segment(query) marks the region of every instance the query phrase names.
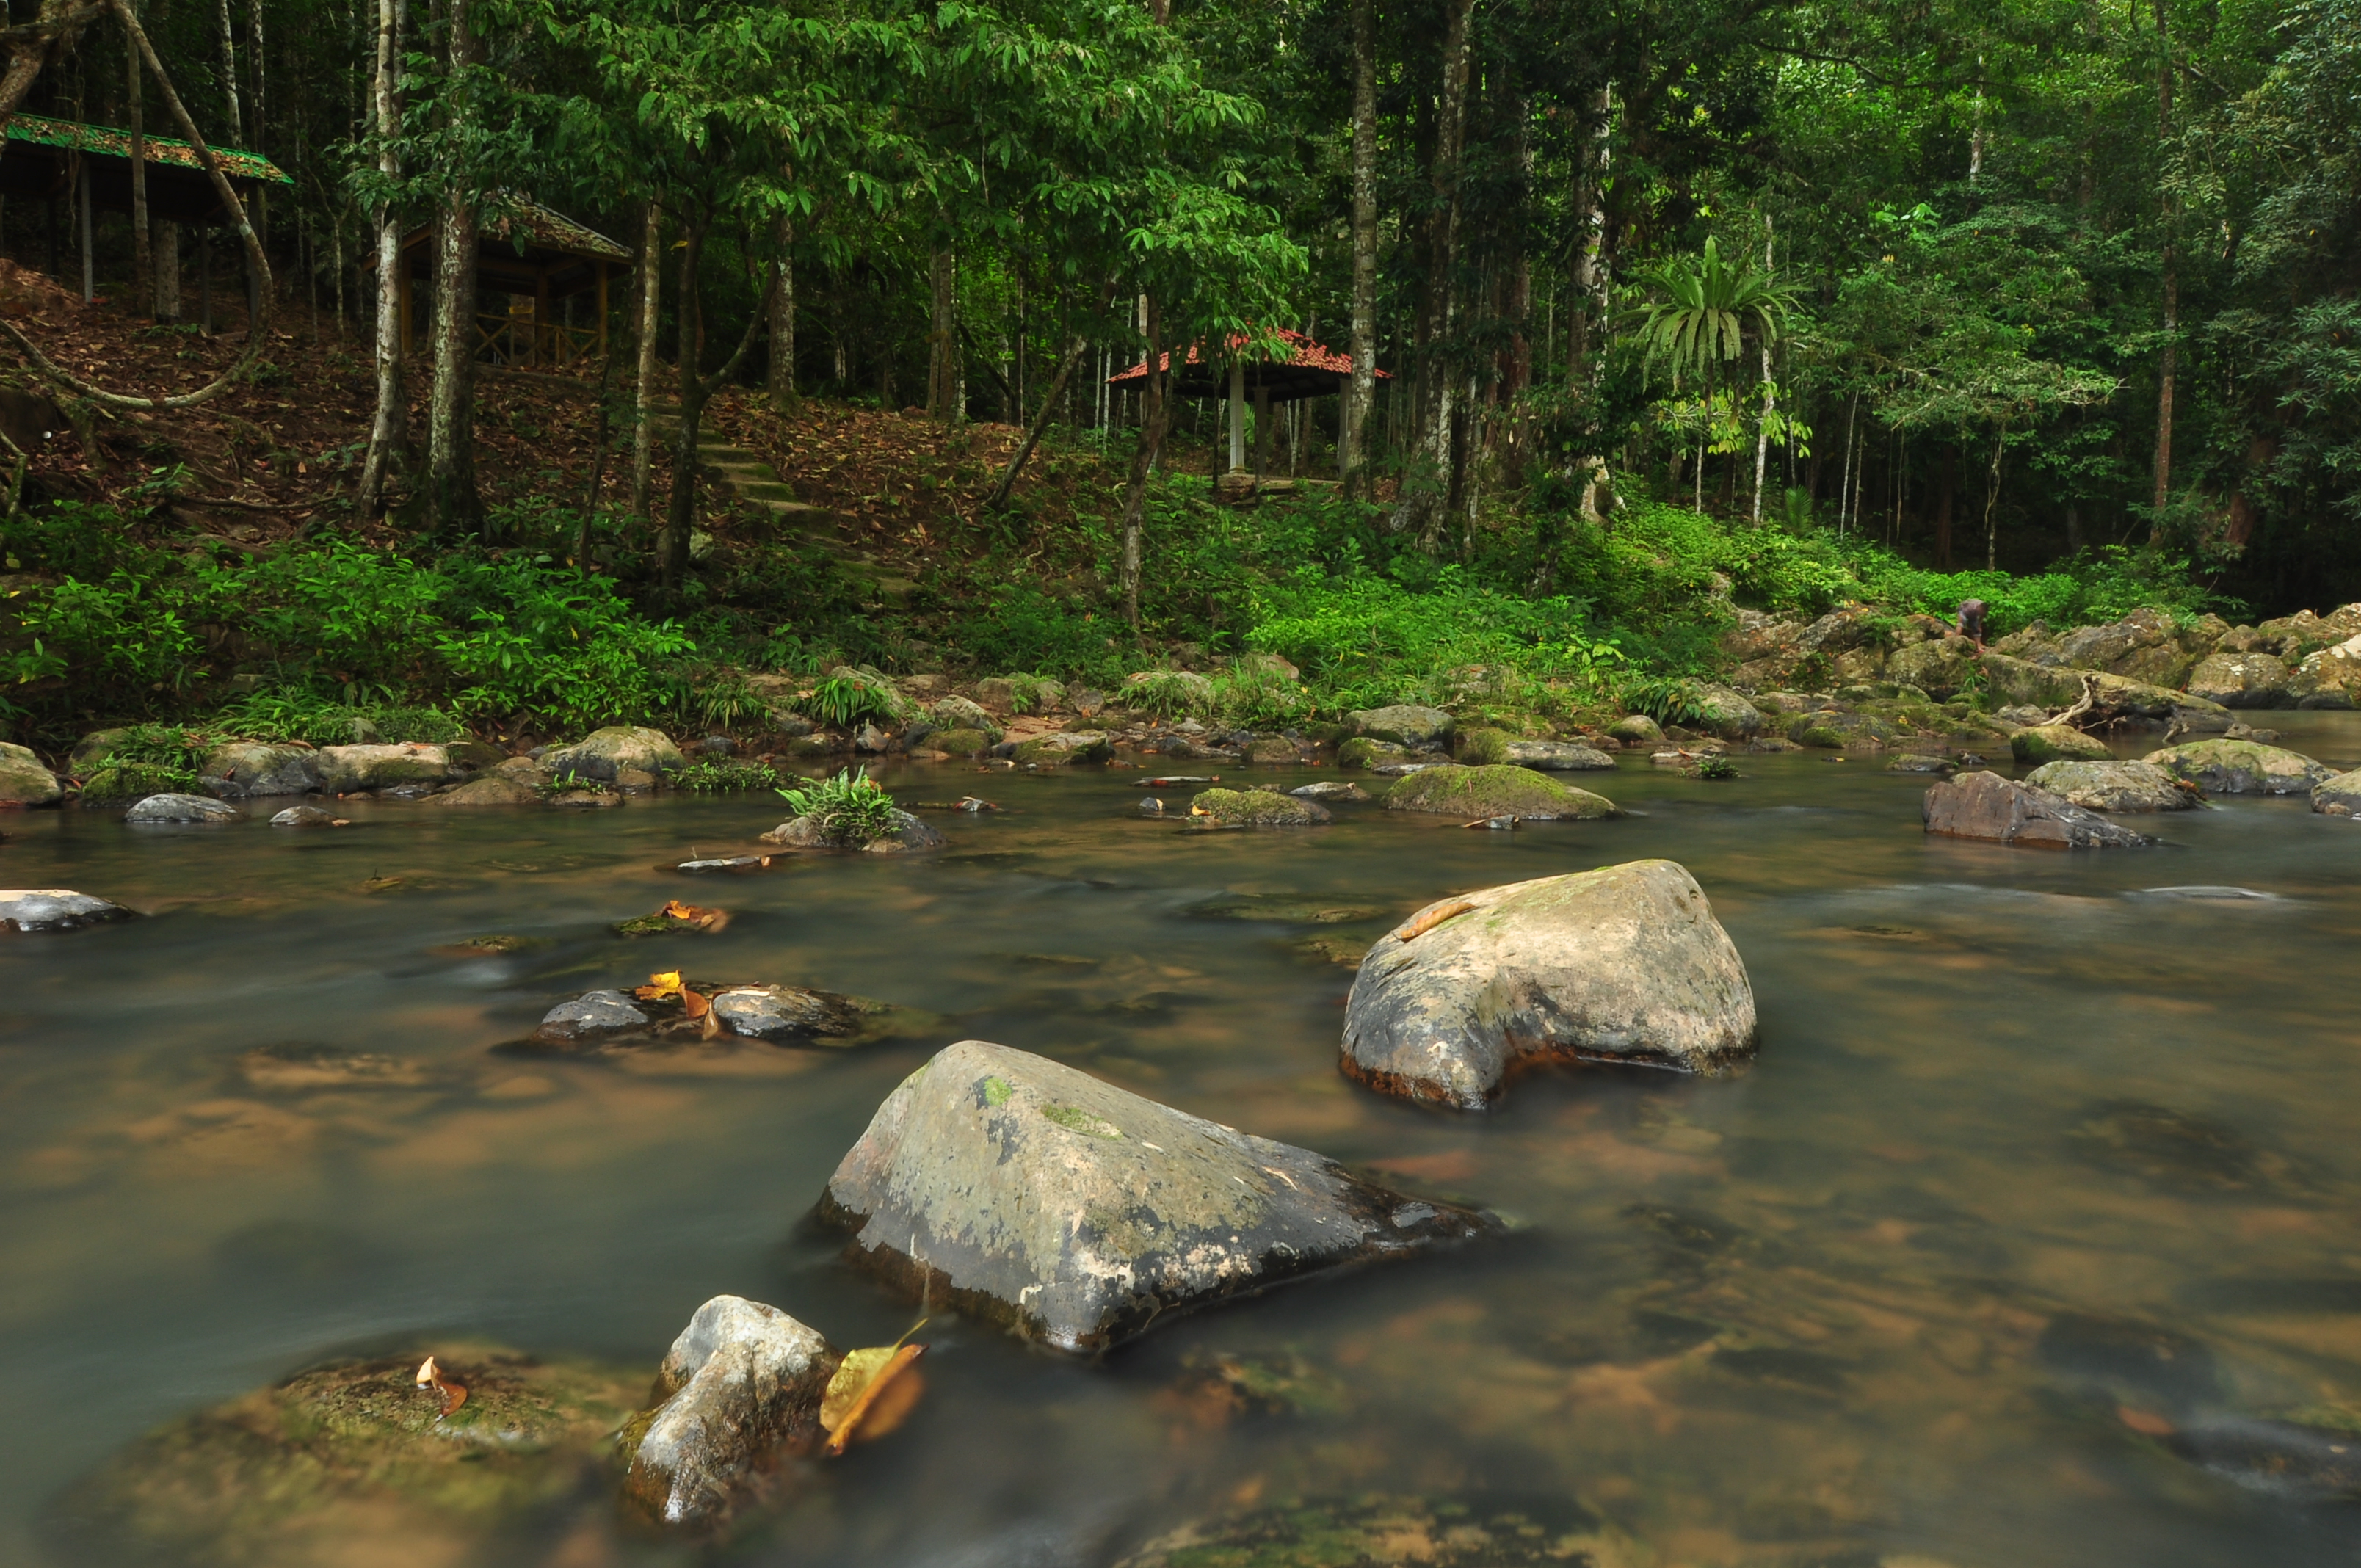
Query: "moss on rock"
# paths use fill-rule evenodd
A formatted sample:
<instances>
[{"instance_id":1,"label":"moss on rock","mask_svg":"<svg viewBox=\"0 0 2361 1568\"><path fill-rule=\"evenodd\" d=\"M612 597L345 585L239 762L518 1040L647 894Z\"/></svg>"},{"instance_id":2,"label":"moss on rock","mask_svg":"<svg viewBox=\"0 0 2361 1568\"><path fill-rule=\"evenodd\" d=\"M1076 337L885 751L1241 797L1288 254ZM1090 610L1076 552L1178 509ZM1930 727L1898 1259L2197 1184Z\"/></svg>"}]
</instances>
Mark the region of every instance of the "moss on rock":
<instances>
[{"instance_id":1,"label":"moss on rock","mask_svg":"<svg viewBox=\"0 0 2361 1568\"><path fill-rule=\"evenodd\" d=\"M1505 729L1485 727L1462 730L1458 735L1455 753L1459 762L1467 765L1488 765L1507 762L1512 738Z\"/></svg>"},{"instance_id":2,"label":"moss on rock","mask_svg":"<svg viewBox=\"0 0 2361 1568\"><path fill-rule=\"evenodd\" d=\"M1320 825L1332 821L1332 814L1313 801L1264 790L1241 791L1216 789L1202 792L1191 799L1191 817L1209 819L1224 826L1281 827Z\"/></svg>"},{"instance_id":3,"label":"moss on rock","mask_svg":"<svg viewBox=\"0 0 2361 1568\"><path fill-rule=\"evenodd\" d=\"M1530 820L1603 818L1620 815L1620 809L1607 798L1569 785L1534 770L1510 765L1436 765L1405 776L1382 795L1386 808L1455 815L1468 818L1510 816Z\"/></svg>"},{"instance_id":4,"label":"moss on rock","mask_svg":"<svg viewBox=\"0 0 2361 1568\"><path fill-rule=\"evenodd\" d=\"M2047 724L2028 727L2015 732L2010 740L2012 753L2021 763L2038 764L2058 761L2107 761L2114 755L2106 744L2065 724Z\"/></svg>"},{"instance_id":5,"label":"moss on rock","mask_svg":"<svg viewBox=\"0 0 2361 1568\"><path fill-rule=\"evenodd\" d=\"M927 738L925 744L956 757L972 757L982 754L996 743L988 732L978 729L962 728L935 732Z\"/></svg>"},{"instance_id":6,"label":"moss on rock","mask_svg":"<svg viewBox=\"0 0 2361 1568\"><path fill-rule=\"evenodd\" d=\"M1340 767L1367 769L1383 762L1401 760L1411 755L1408 748L1395 742L1365 736L1347 739L1339 747L1337 760Z\"/></svg>"}]
</instances>

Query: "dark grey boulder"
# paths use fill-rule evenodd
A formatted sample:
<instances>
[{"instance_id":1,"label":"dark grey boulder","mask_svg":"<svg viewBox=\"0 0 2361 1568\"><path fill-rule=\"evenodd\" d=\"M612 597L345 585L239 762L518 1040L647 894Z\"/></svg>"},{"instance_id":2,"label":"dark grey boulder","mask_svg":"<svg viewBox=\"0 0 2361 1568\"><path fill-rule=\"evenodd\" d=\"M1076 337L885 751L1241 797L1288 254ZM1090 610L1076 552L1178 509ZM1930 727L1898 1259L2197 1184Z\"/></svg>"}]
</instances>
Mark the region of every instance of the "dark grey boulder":
<instances>
[{"instance_id":1,"label":"dark grey boulder","mask_svg":"<svg viewBox=\"0 0 2361 1568\"><path fill-rule=\"evenodd\" d=\"M124 820L130 823L218 823L238 820L241 815L235 807L209 797L173 793L148 795L133 806L125 813Z\"/></svg>"},{"instance_id":2,"label":"dark grey boulder","mask_svg":"<svg viewBox=\"0 0 2361 1568\"><path fill-rule=\"evenodd\" d=\"M571 1043L599 1036L644 1027L651 1022L648 1014L633 1004L632 1000L620 990L598 990L556 1005L545 1014L533 1036L536 1040L552 1043Z\"/></svg>"},{"instance_id":3,"label":"dark grey boulder","mask_svg":"<svg viewBox=\"0 0 2361 1568\"><path fill-rule=\"evenodd\" d=\"M307 794L320 786L318 755L311 747L253 741L231 741L215 747L205 755L200 773L200 784L210 794L226 799Z\"/></svg>"},{"instance_id":4,"label":"dark grey boulder","mask_svg":"<svg viewBox=\"0 0 2361 1568\"><path fill-rule=\"evenodd\" d=\"M1094 1350L1136 1336L1161 1319L1337 1266L1398 1256L1493 1229L1490 1217L1447 1204L1414 1201L1361 1179L1321 1155L1224 1127L1123 1091L1058 1062L998 1045L969 1039L945 1048L890 1094L831 1178L818 1209L822 1222L855 1234L850 1254L908 1290L1066 1350Z\"/></svg>"},{"instance_id":5,"label":"dark grey boulder","mask_svg":"<svg viewBox=\"0 0 2361 1568\"><path fill-rule=\"evenodd\" d=\"M656 1404L635 1447L629 1447L624 1493L652 1517L668 1525L695 1526L713 1522L727 1514L743 1486L762 1466L786 1454L814 1450L825 1435L819 1423L819 1405L843 1356L818 1332L775 1307L725 1294L704 1302L675 1342L659 1369L654 1387Z\"/></svg>"},{"instance_id":6,"label":"dark grey boulder","mask_svg":"<svg viewBox=\"0 0 2361 1568\"><path fill-rule=\"evenodd\" d=\"M66 889L0 890L0 932L37 932L60 931L132 917L134 912L105 899Z\"/></svg>"},{"instance_id":7,"label":"dark grey boulder","mask_svg":"<svg viewBox=\"0 0 2361 1568\"><path fill-rule=\"evenodd\" d=\"M1346 1075L1402 1098L1477 1111L1495 1100L1513 1072L1533 1064L1580 1060L1711 1072L1752 1054L1757 1034L1755 1004L1743 962L1692 875L1674 861L1653 860L1490 888L1429 905L1374 945L1360 965L1347 1004L1341 1065Z\"/></svg>"},{"instance_id":8,"label":"dark grey boulder","mask_svg":"<svg viewBox=\"0 0 2361 1568\"><path fill-rule=\"evenodd\" d=\"M851 1036L862 1032L861 1009L844 997L790 986L746 984L718 992L710 998L712 1010L730 1033L745 1037L766 1039Z\"/></svg>"},{"instance_id":9,"label":"dark grey boulder","mask_svg":"<svg viewBox=\"0 0 2361 1568\"><path fill-rule=\"evenodd\" d=\"M1930 834L2039 848L2068 849L2144 846L2156 840L2120 826L2057 795L1982 771L1930 786L1921 806L1925 830Z\"/></svg>"}]
</instances>

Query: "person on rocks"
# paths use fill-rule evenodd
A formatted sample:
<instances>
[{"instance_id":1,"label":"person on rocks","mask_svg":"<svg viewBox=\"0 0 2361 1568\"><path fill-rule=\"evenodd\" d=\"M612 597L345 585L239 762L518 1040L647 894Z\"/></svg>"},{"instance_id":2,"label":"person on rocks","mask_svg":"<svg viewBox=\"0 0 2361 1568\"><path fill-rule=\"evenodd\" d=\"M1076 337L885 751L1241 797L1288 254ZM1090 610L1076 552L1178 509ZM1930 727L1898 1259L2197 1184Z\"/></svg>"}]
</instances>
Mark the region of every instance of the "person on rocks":
<instances>
[{"instance_id":1,"label":"person on rocks","mask_svg":"<svg viewBox=\"0 0 2361 1568\"><path fill-rule=\"evenodd\" d=\"M1970 598L1960 603L1957 618L1957 627L1960 634L1972 640L1978 656L1982 653L1987 609L1986 603L1979 598Z\"/></svg>"}]
</instances>

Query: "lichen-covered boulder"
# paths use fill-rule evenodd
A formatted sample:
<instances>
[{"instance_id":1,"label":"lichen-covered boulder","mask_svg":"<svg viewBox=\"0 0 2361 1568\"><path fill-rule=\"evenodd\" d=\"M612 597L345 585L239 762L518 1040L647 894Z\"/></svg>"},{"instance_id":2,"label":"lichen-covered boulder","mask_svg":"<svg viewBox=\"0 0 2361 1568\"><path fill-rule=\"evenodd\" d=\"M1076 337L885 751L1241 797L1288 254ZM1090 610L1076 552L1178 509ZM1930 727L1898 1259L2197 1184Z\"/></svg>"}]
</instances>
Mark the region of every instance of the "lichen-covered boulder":
<instances>
[{"instance_id":1,"label":"lichen-covered boulder","mask_svg":"<svg viewBox=\"0 0 2361 1568\"><path fill-rule=\"evenodd\" d=\"M210 797L174 793L153 795L135 803L124 815L125 822L137 824L223 823L238 820L241 815L234 806Z\"/></svg>"},{"instance_id":2,"label":"lichen-covered boulder","mask_svg":"<svg viewBox=\"0 0 2361 1568\"><path fill-rule=\"evenodd\" d=\"M2264 621L2255 630L2268 650L2285 660L2301 663L2313 652L2341 644L2361 636L2361 601L2342 606L2323 617L2305 609L2287 617Z\"/></svg>"},{"instance_id":3,"label":"lichen-covered boulder","mask_svg":"<svg viewBox=\"0 0 2361 1568\"><path fill-rule=\"evenodd\" d=\"M1066 1350L1094 1350L1135 1336L1157 1321L1340 1265L1399 1256L1491 1229L1488 1217L1447 1204L1411 1200L1363 1180L1319 1154L1236 1131L1130 1093L1060 1063L985 1041L964 1040L943 1049L890 1094L831 1178L818 1209L822 1222L854 1234L851 1255L908 1290Z\"/></svg>"},{"instance_id":4,"label":"lichen-covered boulder","mask_svg":"<svg viewBox=\"0 0 2361 1568\"><path fill-rule=\"evenodd\" d=\"M2190 675L2187 687L2189 693L2232 707L2269 708L2289 706L2290 673L2287 665L2272 654L2262 652L2216 652L2201 661Z\"/></svg>"},{"instance_id":5,"label":"lichen-covered boulder","mask_svg":"<svg viewBox=\"0 0 2361 1568\"><path fill-rule=\"evenodd\" d=\"M2145 684L2167 687L2180 686L2211 642L2202 632L2184 627L2168 611L2144 607L2117 622L2073 629L2057 641L2061 663L2075 668L2102 671Z\"/></svg>"},{"instance_id":6,"label":"lichen-covered boulder","mask_svg":"<svg viewBox=\"0 0 2361 1568\"><path fill-rule=\"evenodd\" d=\"M1671 861L1652 860L1486 889L1427 905L1374 945L1362 961L1348 1001L1341 1062L1345 1074L1394 1095L1473 1110L1486 1107L1522 1067L1579 1059L1711 1072L1753 1053L1756 1036L1755 1002L1742 960L1690 872Z\"/></svg>"},{"instance_id":7,"label":"lichen-covered boulder","mask_svg":"<svg viewBox=\"0 0 2361 1568\"><path fill-rule=\"evenodd\" d=\"M1655 719L1644 713L1632 713L1617 719L1608 728L1607 734L1624 745L1652 744L1663 740L1663 730Z\"/></svg>"},{"instance_id":8,"label":"lichen-covered boulder","mask_svg":"<svg viewBox=\"0 0 2361 1568\"><path fill-rule=\"evenodd\" d=\"M2041 764L2058 761L2105 761L2114 755L2106 743L2067 724L2046 723L2019 729L2009 736L2012 753L2020 763Z\"/></svg>"},{"instance_id":9,"label":"lichen-covered boulder","mask_svg":"<svg viewBox=\"0 0 2361 1568\"><path fill-rule=\"evenodd\" d=\"M169 1424L135 1442L65 1494L56 1512L71 1562L167 1562L196 1568L300 1568L358 1561L353 1554L390 1542L390 1561L437 1564L512 1560L498 1545L507 1531L545 1530L611 1487L611 1438L635 1407L646 1375L584 1361L540 1360L493 1345L415 1345L396 1355L335 1362ZM431 1351L445 1385L465 1388L466 1399L445 1413L448 1394L415 1377Z\"/></svg>"},{"instance_id":10,"label":"lichen-covered boulder","mask_svg":"<svg viewBox=\"0 0 2361 1568\"><path fill-rule=\"evenodd\" d=\"M200 787L224 799L307 794L319 786L318 753L309 747L253 741L230 741L215 747L206 753L200 768Z\"/></svg>"},{"instance_id":11,"label":"lichen-covered boulder","mask_svg":"<svg viewBox=\"0 0 2361 1568\"><path fill-rule=\"evenodd\" d=\"M626 1428L617 1451L628 1463L623 1492L653 1518L671 1526L697 1526L719 1521L757 1471L781 1456L815 1450L824 1437L818 1409L842 1356L820 1333L774 1306L724 1294L705 1301L675 1340L657 1373L653 1408Z\"/></svg>"},{"instance_id":12,"label":"lichen-covered boulder","mask_svg":"<svg viewBox=\"0 0 2361 1568\"><path fill-rule=\"evenodd\" d=\"M1202 792L1191 800L1190 816L1223 826L1295 827L1326 824L1334 819L1331 813L1314 800L1265 790L1238 791L1217 789Z\"/></svg>"},{"instance_id":13,"label":"lichen-covered boulder","mask_svg":"<svg viewBox=\"0 0 2361 1568\"><path fill-rule=\"evenodd\" d=\"M1930 786L1921 806L1925 829L1929 834L2048 849L2070 849L2143 846L2156 841L2048 792L1981 770Z\"/></svg>"},{"instance_id":14,"label":"lichen-covered boulder","mask_svg":"<svg viewBox=\"0 0 2361 1568\"><path fill-rule=\"evenodd\" d=\"M954 695L944 697L933 704L928 715L939 729L950 731L968 730L980 732L987 736L986 745L997 743L1004 732L1001 727L983 707L969 698Z\"/></svg>"},{"instance_id":15,"label":"lichen-covered boulder","mask_svg":"<svg viewBox=\"0 0 2361 1568\"><path fill-rule=\"evenodd\" d=\"M1521 740L1509 741L1500 760L1508 764L1539 771L1586 771L1612 770L1617 766L1614 758L1596 748L1573 742Z\"/></svg>"},{"instance_id":16,"label":"lichen-covered boulder","mask_svg":"<svg viewBox=\"0 0 2361 1568\"><path fill-rule=\"evenodd\" d=\"M1437 748L1450 738L1455 723L1450 715L1439 709L1412 704L1400 704L1374 709L1352 711L1345 716L1345 726L1356 736L1393 742L1417 751Z\"/></svg>"},{"instance_id":17,"label":"lichen-covered boulder","mask_svg":"<svg viewBox=\"0 0 2361 1568\"><path fill-rule=\"evenodd\" d=\"M1387 809L1455 815L1466 818L1511 817L1526 820L1595 820L1620 815L1613 802L1527 768L1506 764L1476 767L1439 764L1406 775L1386 790L1381 799Z\"/></svg>"},{"instance_id":18,"label":"lichen-covered boulder","mask_svg":"<svg viewBox=\"0 0 2361 1568\"><path fill-rule=\"evenodd\" d=\"M924 740L925 746L954 757L972 758L980 755L997 743L994 733L982 729L962 728L954 729L931 731Z\"/></svg>"},{"instance_id":19,"label":"lichen-covered boulder","mask_svg":"<svg viewBox=\"0 0 2361 1568\"><path fill-rule=\"evenodd\" d=\"M1104 733L1090 731L1062 731L1033 737L1017 743L1013 755L1019 763L1038 766L1053 766L1082 762L1103 762L1113 754L1112 744Z\"/></svg>"},{"instance_id":20,"label":"lichen-covered boulder","mask_svg":"<svg viewBox=\"0 0 2361 1568\"><path fill-rule=\"evenodd\" d=\"M1350 803L1367 802L1372 796L1358 784L1348 781L1322 781L1288 790L1286 794L1311 801L1338 801Z\"/></svg>"},{"instance_id":21,"label":"lichen-covered boulder","mask_svg":"<svg viewBox=\"0 0 2361 1568\"><path fill-rule=\"evenodd\" d=\"M2086 676L2095 695L2093 718L2133 718L2177 724L2184 732L2218 733L2226 730L2235 718L2228 707L2202 696L2106 673L2030 662L1988 649L1982 663L1993 696L2005 703L2031 705L2048 712L2063 710L2083 696Z\"/></svg>"},{"instance_id":22,"label":"lichen-covered boulder","mask_svg":"<svg viewBox=\"0 0 2361 1568\"><path fill-rule=\"evenodd\" d=\"M2279 795L2305 793L2334 776L2334 770L2303 754L2248 740L2211 740L2186 743L2148 753L2143 760L2212 794L2258 794Z\"/></svg>"},{"instance_id":23,"label":"lichen-covered boulder","mask_svg":"<svg viewBox=\"0 0 2361 1568\"><path fill-rule=\"evenodd\" d=\"M1895 684L1916 685L1939 701L1968 685L1980 673L1980 663L1974 644L1964 637L1949 636L1910 643L1894 651L1886 662L1883 678Z\"/></svg>"},{"instance_id":24,"label":"lichen-covered boulder","mask_svg":"<svg viewBox=\"0 0 2361 1568\"><path fill-rule=\"evenodd\" d=\"M613 783L627 770L661 776L686 766L686 760L675 743L660 730L640 726L610 726L598 729L574 745L548 751L540 761L556 779L581 778Z\"/></svg>"},{"instance_id":25,"label":"lichen-covered boulder","mask_svg":"<svg viewBox=\"0 0 2361 1568\"><path fill-rule=\"evenodd\" d=\"M1409 749L1397 742L1362 736L1346 739L1339 745L1337 756L1339 767L1370 769L1384 763L1406 760L1411 753Z\"/></svg>"},{"instance_id":26,"label":"lichen-covered boulder","mask_svg":"<svg viewBox=\"0 0 2361 1568\"><path fill-rule=\"evenodd\" d=\"M133 917L134 912L105 899L66 889L0 889L0 932L22 933L60 931Z\"/></svg>"},{"instance_id":27,"label":"lichen-covered boulder","mask_svg":"<svg viewBox=\"0 0 2361 1568\"><path fill-rule=\"evenodd\" d=\"M531 806L542 803L542 792L525 780L496 772L438 793L429 799L430 806L456 808Z\"/></svg>"},{"instance_id":28,"label":"lichen-covered boulder","mask_svg":"<svg viewBox=\"0 0 2361 1568\"><path fill-rule=\"evenodd\" d=\"M2297 707L2311 708L2349 708L2361 706L2361 634L2343 642L2307 653L2289 678L2288 694Z\"/></svg>"},{"instance_id":29,"label":"lichen-covered boulder","mask_svg":"<svg viewBox=\"0 0 2361 1568\"><path fill-rule=\"evenodd\" d=\"M805 849L855 849L866 852L886 854L942 848L948 841L940 832L906 811L895 810L892 830L865 843L849 844L829 839L819 817L808 815L793 818L759 836L763 841L787 848Z\"/></svg>"},{"instance_id":30,"label":"lichen-covered boulder","mask_svg":"<svg viewBox=\"0 0 2361 1568\"><path fill-rule=\"evenodd\" d=\"M2350 817L2361 815L2361 768L2324 780L2313 787L2310 796L2312 811L2326 815Z\"/></svg>"},{"instance_id":31,"label":"lichen-covered boulder","mask_svg":"<svg viewBox=\"0 0 2361 1568\"><path fill-rule=\"evenodd\" d=\"M2202 794L2151 762L2135 761L2053 761L2035 769L2024 781L2029 787L2056 795L2080 807L2112 813L2134 813L2191 809L2203 805Z\"/></svg>"},{"instance_id":32,"label":"lichen-covered boulder","mask_svg":"<svg viewBox=\"0 0 2361 1568\"><path fill-rule=\"evenodd\" d=\"M45 806L57 804L62 796L62 787L58 779L27 747L0 741L0 808Z\"/></svg>"},{"instance_id":33,"label":"lichen-covered boulder","mask_svg":"<svg viewBox=\"0 0 2361 1568\"><path fill-rule=\"evenodd\" d=\"M314 754L319 790L329 795L346 795L368 791L438 784L455 776L455 769L444 746L413 743L335 746L322 748Z\"/></svg>"},{"instance_id":34,"label":"lichen-covered boulder","mask_svg":"<svg viewBox=\"0 0 2361 1568\"><path fill-rule=\"evenodd\" d=\"M1739 693L1727 685L1707 683L1696 685L1691 692L1695 711L1693 722L1700 729L1725 740L1745 740L1762 732L1768 723L1762 713Z\"/></svg>"}]
</instances>

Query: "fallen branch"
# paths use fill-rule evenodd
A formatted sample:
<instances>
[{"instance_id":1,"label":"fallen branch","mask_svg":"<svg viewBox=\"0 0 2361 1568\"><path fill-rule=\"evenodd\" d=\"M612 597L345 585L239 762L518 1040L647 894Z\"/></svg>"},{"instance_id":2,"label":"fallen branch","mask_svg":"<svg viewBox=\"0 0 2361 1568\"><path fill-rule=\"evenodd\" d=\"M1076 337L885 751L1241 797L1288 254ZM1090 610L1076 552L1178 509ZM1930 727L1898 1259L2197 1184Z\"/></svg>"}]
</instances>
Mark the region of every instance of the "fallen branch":
<instances>
[{"instance_id":1,"label":"fallen branch","mask_svg":"<svg viewBox=\"0 0 2361 1568\"><path fill-rule=\"evenodd\" d=\"M2097 683L2095 674L2085 673L2082 676L2082 694L2076 702L2058 714L2043 721L2045 725L2073 725L2075 721L2094 708L2097 698Z\"/></svg>"},{"instance_id":2,"label":"fallen branch","mask_svg":"<svg viewBox=\"0 0 2361 1568\"><path fill-rule=\"evenodd\" d=\"M50 360L14 323L0 317L0 334L4 334L42 374L96 403L112 408L143 411L195 407L208 401L242 379L259 352L270 317L273 289L269 262L245 207L229 182L218 158L203 139L126 0L108 0L107 8L114 11L153 75L173 119L204 169L224 208L236 215L238 234L257 281L257 307L242 354L216 380L192 392L151 399L116 393L84 380Z\"/></svg>"}]
</instances>

